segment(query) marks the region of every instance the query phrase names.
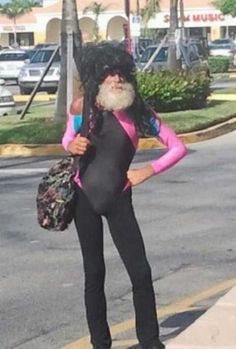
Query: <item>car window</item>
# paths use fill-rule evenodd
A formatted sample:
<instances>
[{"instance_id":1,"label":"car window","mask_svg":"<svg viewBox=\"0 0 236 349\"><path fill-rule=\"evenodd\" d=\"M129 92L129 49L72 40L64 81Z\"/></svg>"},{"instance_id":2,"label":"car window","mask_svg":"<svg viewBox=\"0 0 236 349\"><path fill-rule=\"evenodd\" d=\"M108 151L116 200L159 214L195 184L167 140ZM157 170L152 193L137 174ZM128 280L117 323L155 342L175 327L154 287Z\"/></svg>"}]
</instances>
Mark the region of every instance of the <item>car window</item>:
<instances>
[{"instance_id":1,"label":"car window","mask_svg":"<svg viewBox=\"0 0 236 349\"><path fill-rule=\"evenodd\" d=\"M212 41L212 43L210 44L215 45L220 45L231 44L231 41L228 39L219 39Z\"/></svg>"},{"instance_id":2,"label":"car window","mask_svg":"<svg viewBox=\"0 0 236 349\"><path fill-rule=\"evenodd\" d=\"M155 51L156 51L157 47L148 47L143 53L140 60L141 63L145 63L148 62L151 57ZM167 61L168 48L166 47L162 47L159 52L157 56L155 57L154 62L163 62Z\"/></svg>"},{"instance_id":3,"label":"car window","mask_svg":"<svg viewBox=\"0 0 236 349\"><path fill-rule=\"evenodd\" d=\"M157 56L155 57L154 62L166 62L167 60L168 52L168 48L166 47L162 47L159 52Z\"/></svg>"},{"instance_id":4,"label":"car window","mask_svg":"<svg viewBox=\"0 0 236 349\"><path fill-rule=\"evenodd\" d=\"M150 47L146 49L143 53L140 59L140 62L144 63L149 61L150 58L153 54L156 49L156 47Z\"/></svg>"},{"instance_id":5,"label":"car window","mask_svg":"<svg viewBox=\"0 0 236 349\"><path fill-rule=\"evenodd\" d=\"M27 53L4 53L0 54L0 61L23 61L29 58Z\"/></svg>"},{"instance_id":6,"label":"car window","mask_svg":"<svg viewBox=\"0 0 236 349\"><path fill-rule=\"evenodd\" d=\"M38 50L34 55L31 60L31 63L47 63L50 59L54 51L55 50ZM56 60L56 62L60 61L60 57L59 53L57 53L55 58L54 59L54 63Z\"/></svg>"}]
</instances>

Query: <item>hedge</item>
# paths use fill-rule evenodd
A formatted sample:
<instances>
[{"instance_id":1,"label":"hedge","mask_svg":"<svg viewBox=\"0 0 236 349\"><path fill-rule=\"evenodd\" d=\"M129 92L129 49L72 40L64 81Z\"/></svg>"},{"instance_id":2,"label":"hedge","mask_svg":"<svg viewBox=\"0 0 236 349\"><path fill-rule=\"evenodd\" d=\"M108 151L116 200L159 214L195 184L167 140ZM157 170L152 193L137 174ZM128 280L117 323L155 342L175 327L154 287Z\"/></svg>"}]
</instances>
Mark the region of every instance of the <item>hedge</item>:
<instances>
[{"instance_id":1,"label":"hedge","mask_svg":"<svg viewBox=\"0 0 236 349\"><path fill-rule=\"evenodd\" d=\"M210 73L220 73L227 72L231 63L232 59L229 58L231 57L217 56L212 56L208 58L208 62L210 70Z\"/></svg>"},{"instance_id":2,"label":"hedge","mask_svg":"<svg viewBox=\"0 0 236 349\"><path fill-rule=\"evenodd\" d=\"M158 72L138 72L137 75L138 88L141 95L154 109L160 112L175 111L181 110L196 109L202 108L206 106L207 98L210 94L210 79L202 74L190 73L182 72L172 73L168 71L162 71Z\"/></svg>"}]
</instances>

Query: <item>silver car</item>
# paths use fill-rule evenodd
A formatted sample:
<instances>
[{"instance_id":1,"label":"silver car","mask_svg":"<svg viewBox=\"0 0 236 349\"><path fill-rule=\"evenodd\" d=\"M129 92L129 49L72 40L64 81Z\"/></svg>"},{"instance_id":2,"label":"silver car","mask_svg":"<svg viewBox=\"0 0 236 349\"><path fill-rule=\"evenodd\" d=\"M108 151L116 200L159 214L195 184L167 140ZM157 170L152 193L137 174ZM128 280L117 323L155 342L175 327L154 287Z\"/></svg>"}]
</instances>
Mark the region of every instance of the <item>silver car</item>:
<instances>
[{"instance_id":1,"label":"silver car","mask_svg":"<svg viewBox=\"0 0 236 349\"><path fill-rule=\"evenodd\" d=\"M206 57L204 57L200 54L199 49L196 43L191 42L191 43L184 44L180 47L181 55L182 69L195 72L202 72L209 77L209 68ZM153 61L149 66L148 70L167 70L168 66L167 67L168 55L168 46L166 43L157 53ZM157 45L151 45L146 48L141 57L137 65L138 70L142 70L146 65L157 49Z\"/></svg>"},{"instance_id":2,"label":"silver car","mask_svg":"<svg viewBox=\"0 0 236 349\"><path fill-rule=\"evenodd\" d=\"M15 104L12 93L3 85L5 85L5 81L2 79L0 79L0 116L4 116L13 113L15 110Z\"/></svg>"},{"instance_id":3,"label":"silver car","mask_svg":"<svg viewBox=\"0 0 236 349\"><path fill-rule=\"evenodd\" d=\"M232 40L228 39L219 39L212 41L209 45L209 54L212 56L222 56L229 57L234 65L236 65L236 45Z\"/></svg>"},{"instance_id":4,"label":"silver car","mask_svg":"<svg viewBox=\"0 0 236 349\"><path fill-rule=\"evenodd\" d=\"M0 78L7 80L7 79L11 80L15 80L17 82L19 74L21 69L25 64L28 58L29 58L28 54L26 50L20 50L22 49L16 50L10 49L8 50L4 50L0 51Z\"/></svg>"},{"instance_id":5,"label":"silver car","mask_svg":"<svg viewBox=\"0 0 236 349\"><path fill-rule=\"evenodd\" d=\"M19 75L18 82L21 94L30 94L41 77L54 51L56 47L55 45L37 50L33 56L30 62L24 66L21 70ZM50 93L55 93L57 90L60 77L60 54L58 53L55 57L53 62L47 74L44 78L40 86L39 91L46 91Z\"/></svg>"}]
</instances>

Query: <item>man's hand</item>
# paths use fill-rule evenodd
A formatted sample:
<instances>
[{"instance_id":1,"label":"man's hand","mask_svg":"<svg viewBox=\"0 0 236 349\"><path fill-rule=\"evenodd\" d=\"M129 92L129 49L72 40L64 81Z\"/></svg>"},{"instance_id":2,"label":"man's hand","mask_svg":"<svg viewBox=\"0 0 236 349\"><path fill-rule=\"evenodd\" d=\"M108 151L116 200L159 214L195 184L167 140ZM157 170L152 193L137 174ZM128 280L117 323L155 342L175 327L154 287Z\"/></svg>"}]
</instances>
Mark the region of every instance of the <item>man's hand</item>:
<instances>
[{"instance_id":1,"label":"man's hand","mask_svg":"<svg viewBox=\"0 0 236 349\"><path fill-rule=\"evenodd\" d=\"M129 181L132 186L133 186L137 185L143 182L149 178L154 175L154 171L151 165L148 165L144 167L139 169L134 169L128 170L127 175Z\"/></svg>"},{"instance_id":2,"label":"man's hand","mask_svg":"<svg viewBox=\"0 0 236 349\"><path fill-rule=\"evenodd\" d=\"M83 137L79 135L77 135L75 139L71 142L69 144L67 150L74 155L84 155L84 154L87 150L90 145L90 141L85 137Z\"/></svg>"}]
</instances>

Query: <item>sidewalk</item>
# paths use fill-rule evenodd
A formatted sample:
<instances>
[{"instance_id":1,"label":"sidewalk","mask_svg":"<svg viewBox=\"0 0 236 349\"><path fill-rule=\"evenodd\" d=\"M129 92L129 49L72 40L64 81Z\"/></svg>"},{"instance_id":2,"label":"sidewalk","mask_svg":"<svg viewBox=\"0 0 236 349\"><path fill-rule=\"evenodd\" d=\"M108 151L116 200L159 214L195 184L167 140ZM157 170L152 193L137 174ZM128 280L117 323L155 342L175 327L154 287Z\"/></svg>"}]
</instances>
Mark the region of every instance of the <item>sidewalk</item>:
<instances>
[{"instance_id":1,"label":"sidewalk","mask_svg":"<svg viewBox=\"0 0 236 349\"><path fill-rule=\"evenodd\" d=\"M185 330L172 340L166 344L166 349L236 349L236 287L233 287L226 295L219 299L213 307L212 307Z\"/></svg>"}]
</instances>

